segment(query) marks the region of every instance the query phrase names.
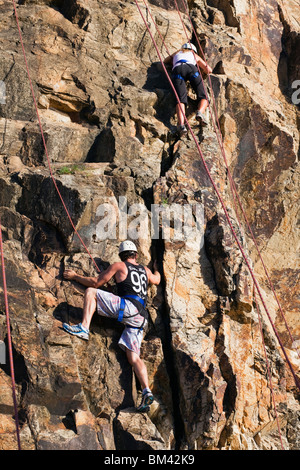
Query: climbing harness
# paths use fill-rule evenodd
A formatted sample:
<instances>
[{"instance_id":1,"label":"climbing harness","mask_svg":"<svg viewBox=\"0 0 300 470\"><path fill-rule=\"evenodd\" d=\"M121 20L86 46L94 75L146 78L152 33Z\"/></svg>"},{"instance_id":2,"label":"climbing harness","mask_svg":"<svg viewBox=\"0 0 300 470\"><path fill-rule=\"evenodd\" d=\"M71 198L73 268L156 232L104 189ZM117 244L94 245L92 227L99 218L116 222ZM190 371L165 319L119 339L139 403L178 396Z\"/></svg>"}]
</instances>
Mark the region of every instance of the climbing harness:
<instances>
[{"instance_id":1,"label":"climbing harness","mask_svg":"<svg viewBox=\"0 0 300 470\"><path fill-rule=\"evenodd\" d=\"M127 295L123 297L126 299L128 299L132 301L132 299L137 300L144 308L145 306L145 301L143 299L136 295Z\"/></svg>"},{"instance_id":2,"label":"climbing harness","mask_svg":"<svg viewBox=\"0 0 300 470\"><path fill-rule=\"evenodd\" d=\"M173 79L179 79L184 80L184 78L179 74L172 74Z\"/></svg>"},{"instance_id":3,"label":"climbing harness","mask_svg":"<svg viewBox=\"0 0 300 470\"><path fill-rule=\"evenodd\" d=\"M188 61L184 59L182 59L178 60L174 65L173 68L174 68L179 64L188 63Z\"/></svg>"},{"instance_id":4,"label":"climbing harness","mask_svg":"<svg viewBox=\"0 0 300 470\"><path fill-rule=\"evenodd\" d=\"M175 79L180 79L184 80L184 77L182 75L178 74L172 74L172 78ZM199 72L197 72L193 74L189 77L189 79L193 79L198 77L200 75Z\"/></svg>"},{"instance_id":5,"label":"climbing harness","mask_svg":"<svg viewBox=\"0 0 300 470\"><path fill-rule=\"evenodd\" d=\"M146 321L148 317L148 314L145 308L146 303L143 299L138 296L134 295L128 295L121 297L121 299L118 317L118 322L122 322L124 314L125 304L125 299L129 300L135 305L138 310L137 314L131 315L126 317L126 319L131 318L133 318L139 315L143 316L144 319L142 325L139 327L127 326L130 328L142 330Z\"/></svg>"},{"instance_id":6,"label":"climbing harness","mask_svg":"<svg viewBox=\"0 0 300 470\"><path fill-rule=\"evenodd\" d=\"M124 313L125 305L125 298L121 298L120 306L119 310L118 319L119 322L122 322Z\"/></svg>"}]
</instances>

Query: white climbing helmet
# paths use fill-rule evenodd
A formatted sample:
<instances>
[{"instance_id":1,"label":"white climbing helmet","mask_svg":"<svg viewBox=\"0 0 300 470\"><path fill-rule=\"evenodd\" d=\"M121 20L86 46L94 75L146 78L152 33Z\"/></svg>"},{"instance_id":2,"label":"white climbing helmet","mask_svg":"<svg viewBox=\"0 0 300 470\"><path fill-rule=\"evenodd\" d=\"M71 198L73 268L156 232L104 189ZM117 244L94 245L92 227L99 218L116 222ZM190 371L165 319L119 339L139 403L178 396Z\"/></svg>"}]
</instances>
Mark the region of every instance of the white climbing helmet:
<instances>
[{"instance_id":1,"label":"white climbing helmet","mask_svg":"<svg viewBox=\"0 0 300 470\"><path fill-rule=\"evenodd\" d=\"M129 240L125 240L127 241L122 242L119 247L119 254L125 251L132 251L137 252L137 248L135 244L131 241Z\"/></svg>"},{"instance_id":2,"label":"white climbing helmet","mask_svg":"<svg viewBox=\"0 0 300 470\"><path fill-rule=\"evenodd\" d=\"M182 45L182 49L192 49L196 54L197 52L197 50L194 44L187 42L189 43L186 43Z\"/></svg>"}]
</instances>

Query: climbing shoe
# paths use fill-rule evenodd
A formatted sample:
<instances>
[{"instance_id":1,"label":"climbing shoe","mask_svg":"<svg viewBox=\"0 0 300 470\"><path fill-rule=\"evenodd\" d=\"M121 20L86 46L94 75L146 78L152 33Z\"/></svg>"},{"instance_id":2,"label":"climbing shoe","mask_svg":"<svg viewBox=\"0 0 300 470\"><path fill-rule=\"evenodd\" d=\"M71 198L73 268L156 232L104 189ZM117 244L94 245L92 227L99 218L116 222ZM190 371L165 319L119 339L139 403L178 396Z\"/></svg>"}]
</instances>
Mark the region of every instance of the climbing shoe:
<instances>
[{"instance_id":1,"label":"climbing shoe","mask_svg":"<svg viewBox=\"0 0 300 470\"><path fill-rule=\"evenodd\" d=\"M150 408L150 406L153 402L154 398L152 392L150 391L146 391L146 392L142 394L142 397L140 405L137 407L137 411L140 412L148 412Z\"/></svg>"},{"instance_id":2,"label":"climbing shoe","mask_svg":"<svg viewBox=\"0 0 300 470\"><path fill-rule=\"evenodd\" d=\"M204 114L199 111L197 111L196 115L196 119L202 126L203 127L207 126L208 125L208 121L206 117L205 118Z\"/></svg>"},{"instance_id":3,"label":"climbing shoe","mask_svg":"<svg viewBox=\"0 0 300 470\"><path fill-rule=\"evenodd\" d=\"M185 125L178 125L177 130L178 133L180 137L181 137L187 134L187 129Z\"/></svg>"},{"instance_id":4,"label":"climbing shoe","mask_svg":"<svg viewBox=\"0 0 300 470\"><path fill-rule=\"evenodd\" d=\"M69 324L65 323L63 323L63 329L69 333L82 339L87 340L89 339L89 330L82 326L82 324L80 323L76 325L70 326Z\"/></svg>"}]
</instances>

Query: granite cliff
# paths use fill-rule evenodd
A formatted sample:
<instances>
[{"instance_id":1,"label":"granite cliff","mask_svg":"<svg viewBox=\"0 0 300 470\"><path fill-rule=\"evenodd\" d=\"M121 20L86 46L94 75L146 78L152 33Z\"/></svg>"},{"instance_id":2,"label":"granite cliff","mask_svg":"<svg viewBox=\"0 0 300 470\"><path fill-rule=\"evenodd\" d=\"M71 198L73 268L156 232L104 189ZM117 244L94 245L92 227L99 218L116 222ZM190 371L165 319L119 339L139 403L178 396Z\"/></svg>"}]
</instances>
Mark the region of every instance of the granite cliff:
<instances>
[{"instance_id":1,"label":"granite cliff","mask_svg":"<svg viewBox=\"0 0 300 470\"><path fill-rule=\"evenodd\" d=\"M96 275L95 267L69 223L51 179L26 72L11 0L0 0L0 72L6 90L0 104L0 215L2 223L22 445L22 449L147 449L254 449L281 449L263 346L270 364L274 394L284 448L293 450L300 449L300 417L299 394L260 299L253 296L253 283L191 136L179 140L175 132L175 99L134 0L20 0L16 3L25 49L54 176L78 231L101 270L116 259L121 235L103 240L99 235L99 207L108 202L117 208L122 196L130 207L137 203L149 215L153 204L204 207L203 238L182 240L145 237L139 241L140 260L151 267L151 259L157 258L164 279L159 287L149 289L150 325L141 348L156 400L146 415L133 412L140 390L125 357L117 344L122 326L97 316L93 318L91 339L86 343L62 331L61 321L79 322L84 295L80 286L63 280L62 273L67 265L86 275ZM212 123L201 132L194 117L195 101L191 90L187 114L211 173L223 197L233 225L257 277L270 313L298 376L300 363L295 347L300 339L298 291L299 205L299 107L293 102L294 84L300 77L300 31L299 0L190 0L187 6L208 63L213 69L210 88L206 78L211 104L213 91L228 164L244 208L294 338L292 345L254 244L240 211L236 213L228 173ZM172 0L149 0L149 8L171 53L187 40ZM0 365L0 450L17 448L9 366ZM0 294L0 340L7 342L2 282ZM164 58L167 54L143 2L139 2ZM182 17L191 39L193 35L182 1L178 1ZM260 328L259 309L262 317L263 342Z\"/></svg>"}]
</instances>

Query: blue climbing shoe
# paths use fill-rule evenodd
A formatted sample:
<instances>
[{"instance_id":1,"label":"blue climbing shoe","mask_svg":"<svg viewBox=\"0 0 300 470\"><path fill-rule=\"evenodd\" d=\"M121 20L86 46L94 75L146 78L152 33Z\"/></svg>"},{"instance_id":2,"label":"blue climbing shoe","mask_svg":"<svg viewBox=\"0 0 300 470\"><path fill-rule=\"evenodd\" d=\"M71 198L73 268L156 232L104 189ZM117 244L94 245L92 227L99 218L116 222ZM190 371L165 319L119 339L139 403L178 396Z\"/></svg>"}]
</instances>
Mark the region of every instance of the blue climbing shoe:
<instances>
[{"instance_id":1,"label":"blue climbing shoe","mask_svg":"<svg viewBox=\"0 0 300 470\"><path fill-rule=\"evenodd\" d=\"M82 326L82 324L80 323L76 325L70 326L69 324L65 323L63 323L63 329L69 333L82 339L87 340L89 339L89 330Z\"/></svg>"}]
</instances>

